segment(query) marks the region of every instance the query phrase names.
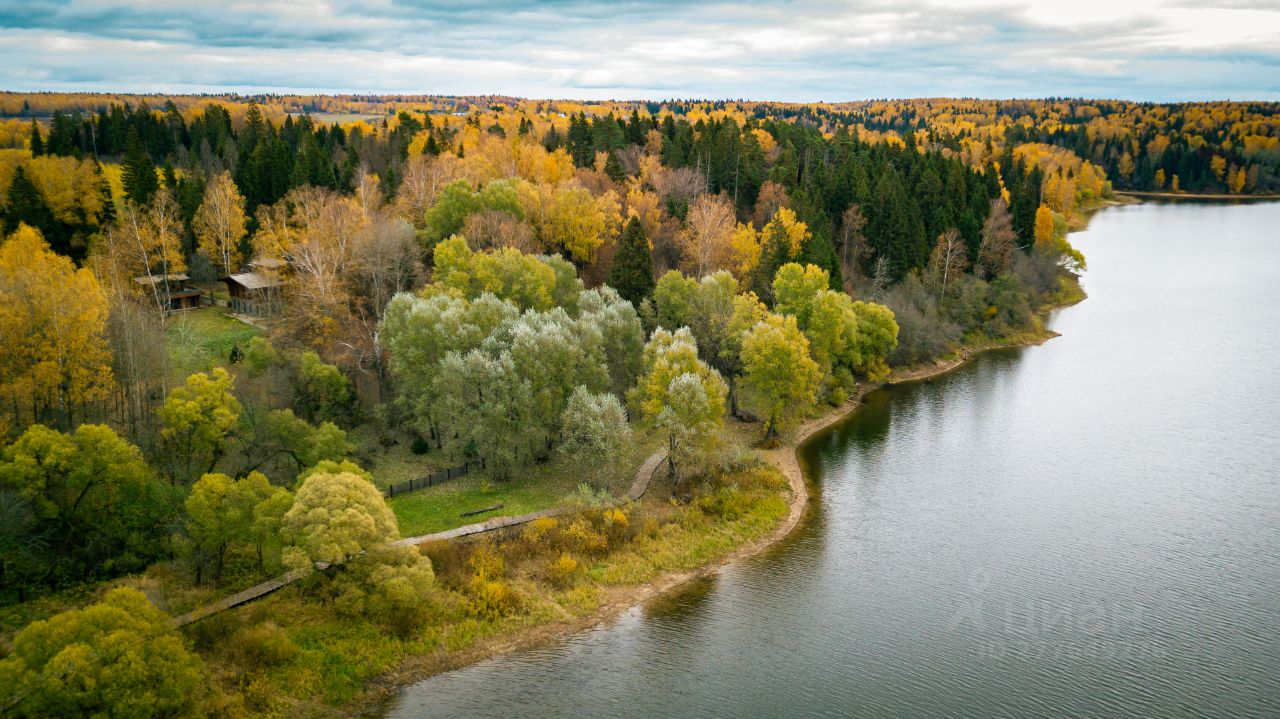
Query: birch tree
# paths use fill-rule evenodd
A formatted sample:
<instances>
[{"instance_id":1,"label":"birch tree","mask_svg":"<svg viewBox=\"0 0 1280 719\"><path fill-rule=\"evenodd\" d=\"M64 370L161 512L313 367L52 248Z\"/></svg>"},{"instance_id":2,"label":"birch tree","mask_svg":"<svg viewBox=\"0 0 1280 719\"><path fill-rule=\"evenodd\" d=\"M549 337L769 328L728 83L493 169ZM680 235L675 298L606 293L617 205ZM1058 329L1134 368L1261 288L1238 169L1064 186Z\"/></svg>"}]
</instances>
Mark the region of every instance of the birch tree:
<instances>
[{"instance_id":1,"label":"birch tree","mask_svg":"<svg viewBox=\"0 0 1280 719\"><path fill-rule=\"evenodd\" d=\"M242 260L240 244L246 233L245 200L228 171L223 171L214 177L206 186L203 201L192 220L192 227L197 239L197 245L219 268L223 274L229 275L240 267Z\"/></svg>"}]
</instances>

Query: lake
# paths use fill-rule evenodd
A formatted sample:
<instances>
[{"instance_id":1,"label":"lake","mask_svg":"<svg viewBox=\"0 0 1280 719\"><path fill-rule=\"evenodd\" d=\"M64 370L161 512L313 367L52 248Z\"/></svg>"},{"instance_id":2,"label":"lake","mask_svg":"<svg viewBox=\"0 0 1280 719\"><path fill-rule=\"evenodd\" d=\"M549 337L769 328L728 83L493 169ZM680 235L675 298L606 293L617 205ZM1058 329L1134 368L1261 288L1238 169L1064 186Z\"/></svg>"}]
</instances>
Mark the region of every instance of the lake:
<instances>
[{"instance_id":1,"label":"lake","mask_svg":"<svg viewBox=\"0 0 1280 719\"><path fill-rule=\"evenodd\" d=\"M1105 210L1071 239L1090 261L1083 283L1090 299L1050 319L1061 336L1040 347L990 352L942 378L872 392L863 408L807 446L802 457L813 482L812 505L793 535L765 553L590 630L548 646L506 655L409 686L387 709L388 717L603 717L1088 716L1217 717L1280 716L1280 298L1280 204L1228 205L1187 203L1136 205Z\"/></svg>"}]
</instances>

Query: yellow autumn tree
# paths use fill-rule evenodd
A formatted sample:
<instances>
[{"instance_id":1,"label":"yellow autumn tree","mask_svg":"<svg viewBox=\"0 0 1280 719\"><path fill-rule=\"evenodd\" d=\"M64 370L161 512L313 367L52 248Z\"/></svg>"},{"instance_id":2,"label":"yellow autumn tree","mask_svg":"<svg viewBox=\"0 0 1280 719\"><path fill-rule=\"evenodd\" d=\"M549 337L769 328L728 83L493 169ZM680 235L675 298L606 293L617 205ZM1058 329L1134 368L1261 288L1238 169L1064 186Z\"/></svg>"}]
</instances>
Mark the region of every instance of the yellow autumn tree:
<instances>
[{"instance_id":1,"label":"yellow autumn tree","mask_svg":"<svg viewBox=\"0 0 1280 719\"><path fill-rule=\"evenodd\" d=\"M761 242L759 234L751 224L738 224L730 239L731 250L733 259L733 268L738 277L749 277L758 265L761 251Z\"/></svg>"},{"instance_id":2,"label":"yellow autumn tree","mask_svg":"<svg viewBox=\"0 0 1280 719\"><path fill-rule=\"evenodd\" d=\"M809 231L806 223L798 220L794 211L786 207L779 207L761 233L762 237L785 237L791 257L798 255L802 247L809 238Z\"/></svg>"},{"instance_id":3,"label":"yellow autumn tree","mask_svg":"<svg viewBox=\"0 0 1280 719\"><path fill-rule=\"evenodd\" d=\"M1052 246L1054 239L1054 229L1053 212L1047 206L1041 205L1037 210L1035 215L1034 236L1035 247L1046 248Z\"/></svg>"},{"instance_id":4,"label":"yellow autumn tree","mask_svg":"<svg viewBox=\"0 0 1280 719\"><path fill-rule=\"evenodd\" d=\"M0 336L5 337L4 351L0 357L0 436L7 436L34 422L51 423L66 429L75 421L75 409L107 397L112 387L111 358L106 339L107 301L92 270L76 268L70 259L52 252L37 230L22 224L0 247Z\"/></svg>"},{"instance_id":5,"label":"yellow autumn tree","mask_svg":"<svg viewBox=\"0 0 1280 719\"><path fill-rule=\"evenodd\" d=\"M242 260L240 244L246 233L245 201L228 171L224 171L209 181L204 194L203 201L196 213L192 225L199 249L207 255L223 273L230 274L238 268Z\"/></svg>"},{"instance_id":6,"label":"yellow autumn tree","mask_svg":"<svg viewBox=\"0 0 1280 719\"><path fill-rule=\"evenodd\" d=\"M185 258L182 247L183 229L180 211L170 192L162 187L148 207L127 202L117 223L106 232L97 250L102 267L109 269L110 277L103 280L114 283L118 282L153 303L161 314L169 308L165 298L171 276L186 271Z\"/></svg>"}]
</instances>

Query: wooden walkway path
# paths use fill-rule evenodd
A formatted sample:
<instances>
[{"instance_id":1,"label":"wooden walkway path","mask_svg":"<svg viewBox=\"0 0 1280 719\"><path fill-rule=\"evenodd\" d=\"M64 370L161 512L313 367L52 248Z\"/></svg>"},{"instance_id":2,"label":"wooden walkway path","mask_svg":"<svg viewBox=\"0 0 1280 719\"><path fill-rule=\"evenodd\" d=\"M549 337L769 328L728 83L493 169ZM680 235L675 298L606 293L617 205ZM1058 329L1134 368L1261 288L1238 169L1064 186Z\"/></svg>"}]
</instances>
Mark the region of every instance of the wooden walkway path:
<instances>
[{"instance_id":1,"label":"wooden walkway path","mask_svg":"<svg viewBox=\"0 0 1280 719\"><path fill-rule=\"evenodd\" d=\"M307 572L303 570L293 570L240 592L221 599L211 604L200 607L190 612L173 617L171 621L174 627L180 627L194 622L216 613L250 601L275 591L306 576Z\"/></svg>"},{"instance_id":2,"label":"wooden walkway path","mask_svg":"<svg viewBox=\"0 0 1280 719\"><path fill-rule=\"evenodd\" d=\"M569 508L553 508L511 517L496 517L488 520L430 534L400 539L392 544L400 546L414 546L435 541L450 540L519 525L541 518L559 516L580 510ZM309 574L303 570L294 570L186 613L173 617L171 621L174 627L181 627L220 612L264 596L301 579ZM622 503L637 501L647 492L654 474L667 455L663 447L648 457L638 470L630 488L623 498Z\"/></svg>"}]
</instances>

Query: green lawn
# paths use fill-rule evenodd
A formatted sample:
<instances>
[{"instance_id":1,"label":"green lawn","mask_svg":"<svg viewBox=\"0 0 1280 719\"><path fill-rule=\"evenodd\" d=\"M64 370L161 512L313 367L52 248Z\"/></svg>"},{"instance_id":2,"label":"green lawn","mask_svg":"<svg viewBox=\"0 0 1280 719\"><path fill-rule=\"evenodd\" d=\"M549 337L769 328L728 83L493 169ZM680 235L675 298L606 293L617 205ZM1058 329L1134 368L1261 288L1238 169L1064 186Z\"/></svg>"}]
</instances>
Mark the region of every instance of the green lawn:
<instances>
[{"instance_id":1,"label":"green lawn","mask_svg":"<svg viewBox=\"0 0 1280 719\"><path fill-rule=\"evenodd\" d=\"M239 345L242 349L251 337L263 334L263 330L244 323L228 315L225 307L207 307L180 313L167 319L165 330L174 379L180 381L191 374L227 364L232 347Z\"/></svg>"},{"instance_id":2,"label":"green lawn","mask_svg":"<svg viewBox=\"0 0 1280 719\"><path fill-rule=\"evenodd\" d=\"M576 491L581 481L568 461L558 459L530 468L505 481L494 481L483 470L438 485L391 498L387 501L397 516L402 536L414 536L441 531L494 517L517 515L555 507L568 495ZM604 489L615 498L629 490L637 469L657 446L657 439L638 431L630 455L623 464L623 468ZM502 509L470 517L461 517L460 513L489 507L499 503L504 505ZM426 475L425 470L415 476ZM405 481L407 476L394 481ZM375 469L375 478L381 479Z\"/></svg>"},{"instance_id":3,"label":"green lawn","mask_svg":"<svg viewBox=\"0 0 1280 719\"><path fill-rule=\"evenodd\" d=\"M444 530L497 516L525 514L554 506L568 492L559 483L547 484L530 477L499 483L490 480L481 473L455 479L440 485L389 499L388 503L395 512L402 536L415 536ZM503 509L471 517L461 517L460 513L492 506L499 503L504 504Z\"/></svg>"}]
</instances>

